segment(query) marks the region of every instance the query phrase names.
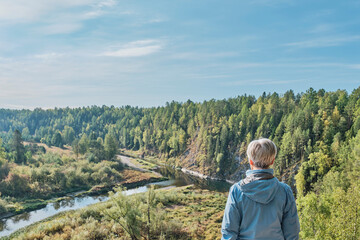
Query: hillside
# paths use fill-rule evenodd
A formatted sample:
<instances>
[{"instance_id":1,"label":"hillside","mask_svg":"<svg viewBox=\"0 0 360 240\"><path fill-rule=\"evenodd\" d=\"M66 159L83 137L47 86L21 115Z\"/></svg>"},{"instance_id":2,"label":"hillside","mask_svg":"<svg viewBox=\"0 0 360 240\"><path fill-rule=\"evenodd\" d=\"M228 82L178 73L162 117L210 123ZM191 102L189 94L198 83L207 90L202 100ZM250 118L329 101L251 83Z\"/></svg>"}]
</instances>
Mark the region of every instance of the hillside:
<instances>
[{"instance_id":1,"label":"hillside","mask_svg":"<svg viewBox=\"0 0 360 240\"><path fill-rule=\"evenodd\" d=\"M286 181L292 179L294 175L287 171L293 168L298 169L302 161L307 161L311 153L322 151L331 158L335 157L337 151L335 147L350 140L360 128L359 103L360 87L349 95L346 91L326 92L322 90L316 91L310 88L306 93L296 94L291 90L282 95L276 93L270 94L264 94L257 99L252 96L245 95L225 100L213 100L196 103L189 101L182 103L172 102L163 107L143 108L125 106L120 108L102 106L98 107L94 106L72 109L68 108L48 110L0 110L0 130L5 141L11 137L12 131L19 128L24 139L31 139L51 145L61 146L65 144L73 145L79 153L85 153L89 147L89 142L98 138L105 140L106 135L114 136L121 148L139 150L146 155L153 155L181 166L187 167L205 174L225 178L229 178L239 168L239 159L244 159L247 144L254 138L267 137L273 140L279 148L279 153L276 163L276 175L281 176L286 176Z\"/></svg>"},{"instance_id":2,"label":"hillside","mask_svg":"<svg viewBox=\"0 0 360 240\"><path fill-rule=\"evenodd\" d=\"M170 165L180 166L208 175L225 179L240 180L242 172L246 169L246 148L251 140L262 137L271 138L278 146L278 154L274 166L276 176L291 185L297 198L303 239L358 239L360 232L360 221L357 220L360 212L360 179L360 87L350 93L340 90L333 92L310 89L303 93L296 94L290 90L281 95L276 93L264 94L258 98L245 95L222 100L213 100L195 103L190 100L184 103L171 102L162 107L144 108L126 106L118 108L110 107L57 108L48 110L0 110L0 125L1 137L4 142L0 157L0 184L5 184L7 176L6 167L13 163L27 165L31 155L31 148L13 144L22 138L62 148L66 144L71 145L75 155L97 164L104 165L104 158L111 160L118 148L136 152L142 157L156 159Z\"/></svg>"}]
</instances>

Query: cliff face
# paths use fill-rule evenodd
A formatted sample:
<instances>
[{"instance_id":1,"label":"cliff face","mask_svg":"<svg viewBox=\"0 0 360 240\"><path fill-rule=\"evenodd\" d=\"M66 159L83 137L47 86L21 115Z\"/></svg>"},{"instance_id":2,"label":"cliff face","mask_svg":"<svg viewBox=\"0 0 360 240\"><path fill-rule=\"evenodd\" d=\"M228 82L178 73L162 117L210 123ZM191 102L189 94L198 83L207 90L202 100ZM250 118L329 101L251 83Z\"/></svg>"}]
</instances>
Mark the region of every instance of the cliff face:
<instances>
[{"instance_id":1,"label":"cliff face","mask_svg":"<svg viewBox=\"0 0 360 240\"><path fill-rule=\"evenodd\" d=\"M213 158L208 160L206 151L201 147L201 143L198 139L194 139L188 146L185 152L180 156L176 160L176 165L182 168L189 173L193 175L198 175L201 177L207 176L213 178L219 179L226 180L230 182L237 182L244 178L247 170L251 168L245 156L244 149L241 154L238 148L233 148L228 157L225 161L226 170L222 172L218 171L219 169L219 163ZM278 174L275 170L275 175L279 180L288 184L292 187L294 191L296 190L295 185L295 180L294 178L301 164L300 161L296 161L291 165L287 168L283 170L282 174Z\"/></svg>"},{"instance_id":2,"label":"cliff face","mask_svg":"<svg viewBox=\"0 0 360 240\"><path fill-rule=\"evenodd\" d=\"M219 168L220 163L213 158L209 159L206 152L197 138L188 145L186 150L181 156L176 159L176 164L181 167L191 171L199 173L210 177L224 180L228 180L232 182L236 182L240 180L244 177L246 170L250 169L247 160L241 157L240 156L239 152L234 150L234 152L230 153L227 159L225 159L226 169L220 173Z\"/></svg>"}]
</instances>

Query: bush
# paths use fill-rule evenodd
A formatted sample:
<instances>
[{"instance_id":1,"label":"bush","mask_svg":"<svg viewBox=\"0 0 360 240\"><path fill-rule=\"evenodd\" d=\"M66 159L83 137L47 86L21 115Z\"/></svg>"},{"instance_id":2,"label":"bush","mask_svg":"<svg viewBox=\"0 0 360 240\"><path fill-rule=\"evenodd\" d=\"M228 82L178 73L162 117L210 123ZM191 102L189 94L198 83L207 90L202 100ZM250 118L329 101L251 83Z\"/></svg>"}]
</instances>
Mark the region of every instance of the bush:
<instances>
[{"instance_id":1,"label":"bush","mask_svg":"<svg viewBox=\"0 0 360 240\"><path fill-rule=\"evenodd\" d=\"M0 215L7 212L8 209L7 208L6 200L5 202L4 200L0 198Z\"/></svg>"},{"instance_id":2,"label":"bush","mask_svg":"<svg viewBox=\"0 0 360 240\"><path fill-rule=\"evenodd\" d=\"M29 177L25 175L21 175L14 173L10 173L4 181L0 182L0 186L1 192L5 195L15 197L22 197L28 194L31 190L29 184Z\"/></svg>"}]
</instances>

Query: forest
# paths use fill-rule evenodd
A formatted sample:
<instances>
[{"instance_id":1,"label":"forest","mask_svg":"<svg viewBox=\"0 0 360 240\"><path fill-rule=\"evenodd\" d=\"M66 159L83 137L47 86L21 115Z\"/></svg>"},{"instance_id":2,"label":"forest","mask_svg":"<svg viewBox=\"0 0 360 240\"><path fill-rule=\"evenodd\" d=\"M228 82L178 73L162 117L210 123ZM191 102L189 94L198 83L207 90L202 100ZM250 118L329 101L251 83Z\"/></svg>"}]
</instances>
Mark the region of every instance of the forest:
<instances>
[{"instance_id":1,"label":"forest","mask_svg":"<svg viewBox=\"0 0 360 240\"><path fill-rule=\"evenodd\" d=\"M275 173L279 180L287 182L292 187L297 198L301 227L301 235L303 239L359 239L360 233L360 141L360 87L349 93L344 90L328 92L323 89L317 91L311 88L304 93L294 93L291 89L283 94L265 93L258 97L247 95L221 100L211 100L198 103L189 100L183 103L173 101L160 107L145 108L135 107L94 106L78 108L66 108L23 110L0 109L0 134L2 141L0 152L0 186L1 191L0 210L6 207L5 198L18 197L29 190L15 190L11 184L27 180L20 172L33 171L30 166L39 167L51 162L46 173L43 167L30 175L32 179L40 178L34 182L48 182L61 189L76 186L77 182L60 166L65 163L80 164L92 163L91 168L101 169L108 165L106 171L111 182L116 176L116 163L111 161L118 148L140 152L142 156L151 156L171 165L184 167L210 176L238 181L246 168L246 147L253 139L264 137L272 139L278 147L278 155L274 165ZM23 146L22 140L60 147L71 146L76 156L72 160L60 159L45 154L35 159L32 156L42 150L31 145ZM91 181L98 183L103 180L95 178L97 170L88 170ZM68 174L66 182L61 182L56 176ZM10 170L15 167L26 169L14 173ZM79 156L83 158L84 163L76 160ZM39 194L38 190L31 194Z\"/></svg>"}]
</instances>

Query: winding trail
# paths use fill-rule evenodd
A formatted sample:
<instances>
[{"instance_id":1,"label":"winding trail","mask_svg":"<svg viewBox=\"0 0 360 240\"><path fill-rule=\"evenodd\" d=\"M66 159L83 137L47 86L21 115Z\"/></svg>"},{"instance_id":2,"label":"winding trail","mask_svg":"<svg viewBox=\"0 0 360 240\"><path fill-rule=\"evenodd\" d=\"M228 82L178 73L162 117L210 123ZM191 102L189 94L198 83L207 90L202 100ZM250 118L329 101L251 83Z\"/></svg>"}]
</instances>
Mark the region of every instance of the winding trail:
<instances>
[{"instance_id":1,"label":"winding trail","mask_svg":"<svg viewBox=\"0 0 360 240\"><path fill-rule=\"evenodd\" d=\"M141 164L137 164L132 161L131 162L131 157L129 157L122 155L116 155L119 160L124 164L135 170L137 170L143 172L150 172L160 177L164 177L159 173L154 171L144 169Z\"/></svg>"}]
</instances>

